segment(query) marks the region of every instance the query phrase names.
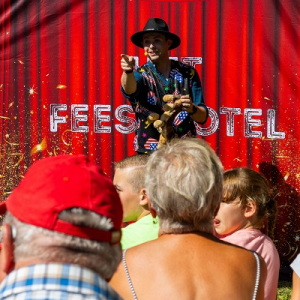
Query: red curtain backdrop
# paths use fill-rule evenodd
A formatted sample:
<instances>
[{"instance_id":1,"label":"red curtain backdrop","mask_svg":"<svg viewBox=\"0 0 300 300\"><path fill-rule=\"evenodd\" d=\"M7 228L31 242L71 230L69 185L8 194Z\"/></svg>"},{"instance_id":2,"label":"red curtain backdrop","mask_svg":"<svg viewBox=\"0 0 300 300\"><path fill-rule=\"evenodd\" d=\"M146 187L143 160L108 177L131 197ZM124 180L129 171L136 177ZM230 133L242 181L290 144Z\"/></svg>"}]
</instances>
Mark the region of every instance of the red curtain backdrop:
<instances>
[{"instance_id":1,"label":"red curtain backdrop","mask_svg":"<svg viewBox=\"0 0 300 300\"><path fill-rule=\"evenodd\" d=\"M300 185L299 120L299 100L300 2L292 0L239 0L225 1L219 0L171 1L137 0L63 0L59 1L39 0L2 0L0 6L0 117L1 171L0 175L2 201L6 198L35 160L45 157L65 153L73 154L84 153L99 163L110 177L113 172L113 162L134 154L133 145L135 122L132 110L120 91L120 53L137 56L139 66L147 61L142 51L130 42L130 36L143 27L149 17L165 18L171 31L181 36L182 43L180 47L170 52L170 56L195 66L201 77L205 101L210 109L210 117L206 125L198 129L200 136L210 143L222 160L225 169L241 166L247 166L264 173L272 185L279 209L276 231L276 243L283 265L288 265L299 252L300 228L300 210L299 189Z\"/></svg>"}]
</instances>

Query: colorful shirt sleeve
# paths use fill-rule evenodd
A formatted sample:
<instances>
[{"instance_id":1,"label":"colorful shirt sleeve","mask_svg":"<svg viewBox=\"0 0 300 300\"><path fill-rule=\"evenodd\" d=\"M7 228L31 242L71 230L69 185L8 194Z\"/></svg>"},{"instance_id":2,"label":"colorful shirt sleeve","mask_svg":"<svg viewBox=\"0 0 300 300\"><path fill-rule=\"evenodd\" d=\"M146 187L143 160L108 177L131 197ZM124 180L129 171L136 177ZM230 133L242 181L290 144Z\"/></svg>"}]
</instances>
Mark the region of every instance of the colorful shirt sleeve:
<instances>
[{"instance_id":1,"label":"colorful shirt sleeve","mask_svg":"<svg viewBox=\"0 0 300 300\"><path fill-rule=\"evenodd\" d=\"M137 89L135 93L131 94L130 95L126 94L122 86L121 87L121 91L124 96L131 102L129 103L135 104L139 101L137 99L139 98L143 91L142 87L143 85L143 81L142 77L140 73L136 71L134 71L134 75L137 82Z\"/></svg>"},{"instance_id":2,"label":"colorful shirt sleeve","mask_svg":"<svg viewBox=\"0 0 300 300\"><path fill-rule=\"evenodd\" d=\"M198 106L199 105L204 104L204 102L202 90L200 79L198 74L196 70L195 69L194 77L193 75L192 82L192 96L194 104Z\"/></svg>"}]
</instances>

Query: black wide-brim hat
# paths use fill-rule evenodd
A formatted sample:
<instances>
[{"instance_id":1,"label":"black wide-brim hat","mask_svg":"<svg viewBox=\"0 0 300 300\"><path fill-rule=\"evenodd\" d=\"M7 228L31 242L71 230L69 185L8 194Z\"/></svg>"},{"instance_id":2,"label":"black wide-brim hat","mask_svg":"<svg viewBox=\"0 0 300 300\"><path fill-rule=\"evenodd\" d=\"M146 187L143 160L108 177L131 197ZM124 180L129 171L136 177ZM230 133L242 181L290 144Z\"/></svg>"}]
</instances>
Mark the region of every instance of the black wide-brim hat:
<instances>
[{"instance_id":1,"label":"black wide-brim hat","mask_svg":"<svg viewBox=\"0 0 300 300\"><path fill-rule=\"evenodd\" d=\"M173 42L169 49L170 50L171 50L179 46L181 42L180 38L175 34L170 32L168 26L165 21L159 18L152 18L147 21L147 22L143 30L132 35L131 37L131 41L137 46L141 48L143 48L142 44L143 36L146 33L153 32L157 32L162 34L166 36L167 38L172 40Z\"/></svg>"}]
</instances>

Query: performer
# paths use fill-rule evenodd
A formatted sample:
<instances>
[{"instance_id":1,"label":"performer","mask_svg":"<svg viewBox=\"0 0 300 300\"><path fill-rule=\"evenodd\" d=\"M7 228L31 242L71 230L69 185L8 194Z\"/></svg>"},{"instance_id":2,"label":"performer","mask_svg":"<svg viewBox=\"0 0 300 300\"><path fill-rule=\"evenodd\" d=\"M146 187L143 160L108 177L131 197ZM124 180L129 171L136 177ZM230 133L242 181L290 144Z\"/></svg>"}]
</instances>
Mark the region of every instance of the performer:
<instances>
[{"instance_id":1,"label":"performer","mask_svg":"<svg viewBox=\"0 0 300 300\"><path fill-rule=\"evenodd\" d=\"M135 62L133 57L125 54L121 54L121 67L123 71L121 79L121 90L125 97L128 98L133 108L138 124L134 143L135 149L138 153L149 153L157 149L158 141L160 135L158 129L153 126L153 121L157 120L164 113L163 104L164 106L163 97L168 94L180 95L181 105L182 110L175 118L173 124L174 133L180 137L197 136L194 121L203 125L207 119L208 111L204 103L200 79L195 68L177 61L169 59L168 51L179 46L181 42L180 38L175 34L170 32L168 26L164 20L157 18L151 18L147 22L143 30L132 35L130 40L138 47L143 48L148 58L148 62L134 71Z\"/></svg>"}]
</instances>

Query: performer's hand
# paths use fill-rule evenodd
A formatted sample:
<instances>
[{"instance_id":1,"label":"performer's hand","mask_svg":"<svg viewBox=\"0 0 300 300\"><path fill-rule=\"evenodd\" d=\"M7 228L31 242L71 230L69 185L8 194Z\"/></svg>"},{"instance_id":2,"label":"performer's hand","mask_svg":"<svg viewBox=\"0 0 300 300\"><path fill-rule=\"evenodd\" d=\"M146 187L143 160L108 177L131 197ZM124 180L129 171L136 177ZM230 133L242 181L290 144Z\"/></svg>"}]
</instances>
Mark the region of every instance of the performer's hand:
<instances>
[{"instance_id":1,"label":"performer's hand","mask_svg":"<svg viewBox=\"0 0 300 300\"><path fill-rule=\"evenodd\" d=\"M192 113L193 111L194 105L192 101L192 100L189 95L182 95L180 99L181 99L182 104L182 108L188 112L188 113Z\"/></svg>"},{"instance_id":2,"label":"performer's hand","mask_svg":"<svg viewBox=\"0 0 300 300\"><path fill-rule=\"evenodd\" d=\"M135 65L135 61L133 56L130 56L125 54L121 54L121 66L122 70L126 73L130 73L132 72Z\"/></svg>"}]
</instances>

